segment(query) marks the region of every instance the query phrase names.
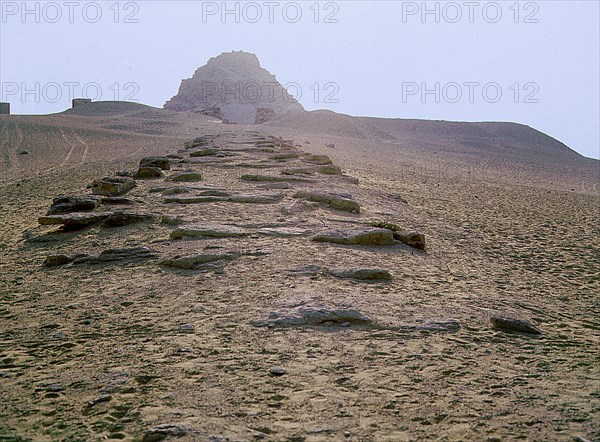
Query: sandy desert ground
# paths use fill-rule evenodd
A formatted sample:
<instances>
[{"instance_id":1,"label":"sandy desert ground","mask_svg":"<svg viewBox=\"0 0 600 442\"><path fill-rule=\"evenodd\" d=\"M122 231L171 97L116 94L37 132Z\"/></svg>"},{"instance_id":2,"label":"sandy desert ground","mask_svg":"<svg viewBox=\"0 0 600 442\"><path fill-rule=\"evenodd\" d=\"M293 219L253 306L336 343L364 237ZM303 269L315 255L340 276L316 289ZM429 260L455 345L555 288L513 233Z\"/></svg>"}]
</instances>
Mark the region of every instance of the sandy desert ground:
<instances>
[{"instance_id":1,"label":"sandy desert ground","mask_svg":"<svg viewBox=\"0 0 600 442\"><path fill-rule=\"evenodd\" d=\"M176 440L181 441L419 441L600 440L600 194L600 161L585 159L547 136L516 125L442 123L354 118L323 112L293 115L258 126L227 125L193 113L174 113L138 105L101 103L51 116L0 116L0 441ZM141 157L171 154L171 167L161 179L138 179L136 187L121 197L128 201L105 200L94 212L126 210L149 216L144 221L111 228L99 223L77 231L38 223L57 195L90 195L89 183L119 171L137 171ZM426 252L396 241L389 245L343 245L311 240L332 229L352 231L375 223L391 223L425 234ZM277 320L305 305L354 310L364 317L287 326ZM44 266L47 255L97 255L108 249L147 247L137 259ZM346 212L298 197L298 193L327 192L360 204L360 213ZM543 331L540 335L499 331L489 321L495 314L526 320ZM386 269L393 279L370 281L341 277L348 269ZM223 259L191 269L173 268L164 260L220 255ZM319 173L321 154L330 157L345 175ZM197 239L176 239L172 233L189 227L206 232ZM191 156L207 146L184 148L184 143L202 136L213 153ZM202 174L202 181L173 181L173 177L186 170ZM309 168L310 174L281 174L290 168ZM247 175L270 176L275 182L246 180Z\"/></svg>"}]
</instances>

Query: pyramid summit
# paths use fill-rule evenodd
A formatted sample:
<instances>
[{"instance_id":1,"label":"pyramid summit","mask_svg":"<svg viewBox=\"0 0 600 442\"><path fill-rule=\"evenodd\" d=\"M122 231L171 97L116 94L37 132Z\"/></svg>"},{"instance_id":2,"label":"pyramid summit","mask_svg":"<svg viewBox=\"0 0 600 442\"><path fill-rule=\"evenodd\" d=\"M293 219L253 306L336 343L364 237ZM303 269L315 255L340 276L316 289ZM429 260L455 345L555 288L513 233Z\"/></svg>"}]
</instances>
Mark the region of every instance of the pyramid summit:
<instances>
[{"instance_id":1,"label":"pyramid summit","mask_svg":"<svg viewBox=\"0 0 600 442\"><path fill-rule=\"evenodd\" d=\"M197 69L192 78L182 80L178 93L163 105L165 109L176 111L193 111L221 119L229 123L248 124L258 124L290 112L304 112L302 105L286 91L273 74L261 67L258 57L254 54L242 51L232 51L212 58L203 66Z\"/></svg>"}]
</instances>

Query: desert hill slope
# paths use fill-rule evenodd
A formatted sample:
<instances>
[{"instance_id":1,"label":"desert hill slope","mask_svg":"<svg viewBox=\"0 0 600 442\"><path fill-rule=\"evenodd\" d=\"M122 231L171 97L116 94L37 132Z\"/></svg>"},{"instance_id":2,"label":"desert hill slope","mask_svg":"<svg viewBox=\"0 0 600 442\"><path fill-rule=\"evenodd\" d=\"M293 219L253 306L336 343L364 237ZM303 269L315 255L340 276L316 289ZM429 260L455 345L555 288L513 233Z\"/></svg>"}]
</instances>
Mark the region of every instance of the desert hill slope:
<instances>
[{"instance_id":1,"label":"desert hill slope","mask_svg":"<svg viewBox=\"0 0 600 442\"><path fill-rule=\"evenodd\" d=\"M108 102L97 102L67 110L61 113L46 115L0 115L0 182L32 176L60 169L65 170L70 167L78 167L87 163L125 159L143 152L151 152L159 146L175 143L187 136L191 136L198 125L208 122L220 123L220 121L210 117L194 113L168 111L136 103L106 101Z\"/></svg>"},{"instance_id":2,"label":"desert hill slope","mask_svg":"<svg viewBox=\"0 0 600 442\"><path fill-rule=\"evenodd\" d=\"M396 142L417 144L424 149L438 149L460 153L473 153L492 156L510 155L517 159L543 159L549 162L560 160L580 158L582 156L557 140L528 126L515 123L497 122L463 122L355 117L323 110L317 110L298 115L283 116L266 123L266 126L283 127L327 135L383 142Z\"/></svg>"}]
</instances>

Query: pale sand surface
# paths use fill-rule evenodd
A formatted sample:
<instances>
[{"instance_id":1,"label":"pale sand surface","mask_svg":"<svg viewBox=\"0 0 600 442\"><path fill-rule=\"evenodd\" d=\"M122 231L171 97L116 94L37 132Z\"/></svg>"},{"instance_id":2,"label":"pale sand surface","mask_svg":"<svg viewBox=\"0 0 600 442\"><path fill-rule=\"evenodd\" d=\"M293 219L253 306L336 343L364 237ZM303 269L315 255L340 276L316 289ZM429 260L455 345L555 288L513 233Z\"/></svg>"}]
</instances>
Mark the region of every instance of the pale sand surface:
<instances>
[{"instance_id":1,"label":"pale sand surface","mask_svg":"<svg viewBox=\"0 0 600 442\"><path fill-rule=\"evenodd\" d=\"M451 137L433 127L411 136L391 123L327 115L296 116L260 126L224 125L194 114L178 114L139 106L105 107L59 115L1 117L0 216L0 440L140 440L150 426L175 423L187 428L187 435L172 440L256 440L290 441L513 440L600 440L599 328L600 252L598 163L554 146L535 155L536 137L503 151L473 147L468 125ZM402 245L386 247L341 246L312 242L309 237L274 238L255 233L243 238L168 240L175 226L149 222L111 229L95 226L71 233L37 224L57 194L89 194L88 183L119 170L135 170L142 156L174 153L188 159L182 143L209 133L220 148L254 147L255 132L294 140L301 151L328 155L360 184L335 176L315 175L316 184L292 184L292 189L259 192L286 194L278 204L203 203L186 205L164 204L162 195L149 189L175 185L163 179L141 181L126 197L140 200L133 209L180 217L201 224L219 223L254 228L260 225L287 225L316 233L329 228L350 229L372 220L389 221L426 234L427 253ZM202 252L233 251L243 255L217 271L174 270L159 265L157 260L124 264L41 267L49 254L99 253L107 248L149 246L163 258ZM350 306L377 322L377 328L331 326L260 329L251 324L286 303L313 298L329 304ZM280 175L281 168L300 164L292 159L270 169L225 168L223 164L173 164L168 176L186 168L203 173L203 182L180 184L191 188L212 186L236 193L256 193L260 184L239 180L242 174ZM285 215L281 210L294 204L293 193L306 188L350 193L362 208L359 215L322 208ZM381 267L394 275L391 283L366 283L319 274L313 277L288 273L307 264L338 268ZM488 317L500 313L530 321L544 331L540 337L494 331ZM398 325L450 318L461 321L458 333L436 333L397 329ZM234 163L262 162L271 154L254 150L232 158ZM282 377L269 376L270 367L284 367ZM106 401L85 406L98 397Z\"/></svg>"}]
</instances>

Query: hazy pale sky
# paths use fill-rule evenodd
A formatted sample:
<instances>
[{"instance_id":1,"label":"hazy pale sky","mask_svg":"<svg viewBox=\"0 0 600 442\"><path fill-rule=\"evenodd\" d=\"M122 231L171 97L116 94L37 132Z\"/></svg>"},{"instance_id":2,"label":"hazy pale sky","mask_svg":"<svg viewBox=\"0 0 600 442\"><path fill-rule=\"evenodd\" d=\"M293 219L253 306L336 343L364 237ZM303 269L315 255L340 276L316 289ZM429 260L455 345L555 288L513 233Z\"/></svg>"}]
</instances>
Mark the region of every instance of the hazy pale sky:
<instances>
[{"instance_id":1,"label":"hazy pale sky","mask_svg":"<svg viewBox=\"0 0 600 442\"><path fill-rule=\"evenodd\" d=\"M265 67L294 93L307 110L324 108L351 115L472 121L510 121L529 125L554 137L586 156L600 158L600 81L600 10L598 1L467 1L447 2L375 1L297 2L115 1L29 2L1 0L0 5L0 101L10 101L13 114L45 114L68 109L72 96L106 100L132 100L158 107L177 93L181 79L190 77L197 68L219 53L238 49L255 53Z\"/></svg>"}]
</instances>

